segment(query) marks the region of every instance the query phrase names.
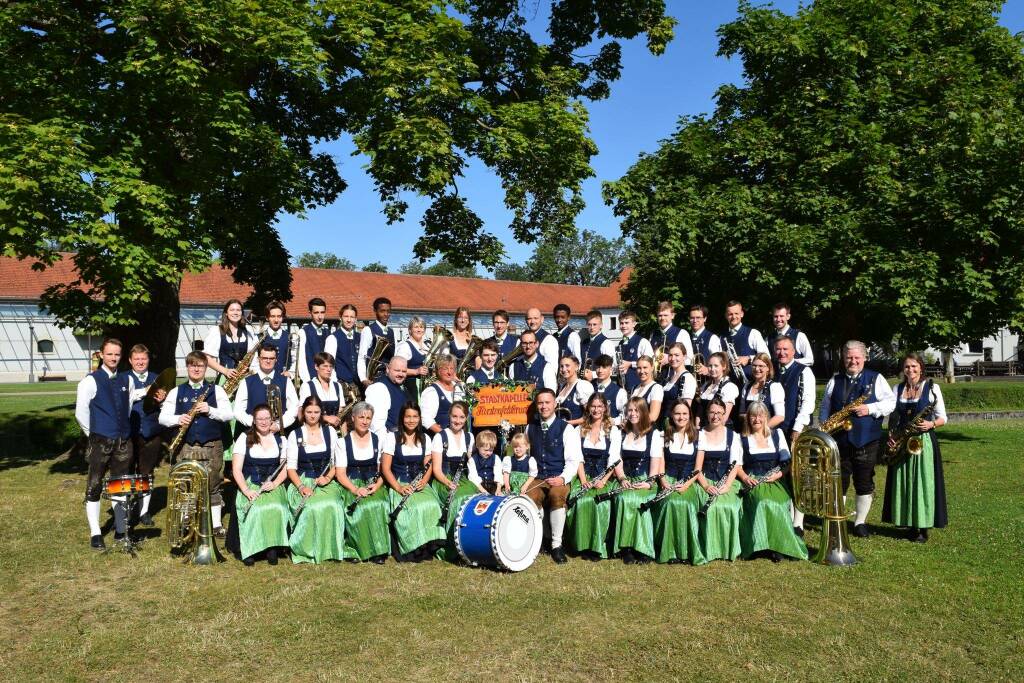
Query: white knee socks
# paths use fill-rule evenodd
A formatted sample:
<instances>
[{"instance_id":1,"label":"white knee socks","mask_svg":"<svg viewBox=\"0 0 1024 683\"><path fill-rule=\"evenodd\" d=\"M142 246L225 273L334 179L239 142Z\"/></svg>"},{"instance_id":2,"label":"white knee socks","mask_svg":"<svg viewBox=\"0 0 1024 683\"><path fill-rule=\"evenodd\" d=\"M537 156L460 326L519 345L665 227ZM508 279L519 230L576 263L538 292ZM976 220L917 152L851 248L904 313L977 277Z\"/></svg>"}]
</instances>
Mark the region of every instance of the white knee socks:
<instances>
[{"instance_id":1,"label":"white knee socks","mask_svg":"<svg viewBox=\"0 0 1024 683\"><path fill-rule=\"evenodd\" d=\"M140 508L140 516L144 515L148 513L150 504L151 494L148 493L143 496Z\"/></svg>"},{"instance_id":2,"label":"white knee socks","mask_svg":"<svg viewBox=\"0 0 1024 683\"><path fill-rule=\"evenodd\" d=\"M561 547L562 543L562 539L566 518L566 508L552 509L549 514L551 531L551 545L552 549Z\"/></svg>"},{"instance_id":3,"label":"white knee socks","mask_svg":"<svg viewBox=\"0 0 1024 683\"><path fill-rule=\"evenodd\" d=\"M221 505L212 505L211 508L211 513L213 524L214 529L218 528L222 526L222 519L221 515L222 507Z\"/></svg>"},{"instance_id":4,"label":"white knee socks","mask_svg":"<svg viewBox=\"0 0 1024 683\"><path fill-rule=\"evenodd\" d=\"M85 501L85 507L86 515L90 530L90 536L101 535L101 531L99 519L100 513L100 501Z\"/></svg>"},{"instance_id":5,"label":"white knee socks","mask_svg":"<svg viewBox=\"0 0 1024 683\"><path fill-rule=\"evenodd\" d=\"M873 500L873 494L866 495L856 495L856 510L855 525L857 525L865 523Z\"/></svg>"}]
</instances>

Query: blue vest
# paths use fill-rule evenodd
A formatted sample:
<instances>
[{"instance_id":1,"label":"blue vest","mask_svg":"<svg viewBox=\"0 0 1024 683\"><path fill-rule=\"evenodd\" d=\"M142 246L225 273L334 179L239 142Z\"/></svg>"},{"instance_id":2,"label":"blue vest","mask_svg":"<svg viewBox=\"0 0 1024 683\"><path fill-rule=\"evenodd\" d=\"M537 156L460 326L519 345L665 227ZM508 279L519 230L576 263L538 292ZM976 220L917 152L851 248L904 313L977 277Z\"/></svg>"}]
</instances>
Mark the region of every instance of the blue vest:
<instances>
[{"instance_id":1,"label":"blue vest","mask_svg":"<svg viewBox=\"0 0 1024 683\"><path fill-rule=\"evenodd\" d=\"M897 401L896 408L891 417L889 426L890 430L902 428L906 424L917 414L925 409L931 401L932 385L932 380L928 379L923 383L920 396L916 403L903 403L898 400L903 394L906 388L906 382L899 383L896 391Z\"/></svg>"},{"instance_id":2,"label":"blue vest","mask_svg":"<svg viewBox=\"0 0 1024 683\"><path fill-rule=\"evenodd\" d=\"M577 399L578 395L578 380L563 401L560 406L566 408L569 412L570 416L570 420L575 420L583 417L584 411L582 406Z\"/></svg>"},{"instance_id":3,"label":"blue vest","mask_svg":"<svg viewBox=\"0 0 1024 683\"><path fill-rule=\"evenodd\" d=\"M435 418L435 422L441 426L442 430L450 427L450 420L449 415L452 404L447 398L442 388L436 384L430 385L436 392L438 396L438 409Z\"/></svg>"},{"instance_id":4,"label":"blue vest","mask_svg":"<svg viewBox=\"0 0 1024 683\"><path fill-rule=\"evenodd\" d=\"M750 443L751 436L742 437L743 455L743 469L749 475L761 477L775 467L780 465L783 460L781 456L778 432L773 429L771 435L771 440L775 451L752 454Z\"/></svg>"},{"instance_id":5,"label":"blue vest","mask_svg":"<svg viewBox=\"0 0 1024 683\"><path fill-rule=\"evenodd\" d=\"M603 333L599 333L597 336L593 337L582 351L584 357L581 361L585 367L587 360L590 360L595 363L597 358L601 353L601 345L608 339Z\"/></svg>"},{"instance_id":6,"label":"blue vest","mask_svg":"<svg viewBox=\"0 0 1024 683\"><path fill-rule=\"evenodd\" d=\"M407 363L408 370L414 370L422 367L426 358L426 354L422 353L416 346L410 337L407 344L410 350L411 357Z\"/></svg>"},{"instance_id":7,"label":"blue vest","mask_svg":"<svg viewBox=\"0 0 1024 683\"><path fill-rule=\"evenodd\" d=\"M774 343L781 337L788 337L793 342L794 352L794 359L801 359L806 356L798 350L796 345L798 336L800 331L790 326L787 331L783 334L778 333L778 331L773 331L771 338L767 341L771 350L774 346Z\"/></svg>"},{"instance_id":8,"label":"blue vest","mask_svg":"<svg viewBox=\"0 0 1024 683\"><path fill-rule=\"evenodd\" d=\"M615 381L609 381L609 384L601 391L608 403L609 414L613 418L619 417L619 411L616 400L621 387Z\"/></svg>"},{"instance_id":9,"label":"blue vest","mask_svg":"<svg viewBox=\"0 0 1024 683\"><path fill-rule=\"evenodd\" d=\"M254 408L262 403L267 403L267 387L258 374L254 374L247 377L245 380L247 391L247 402L245 408L245 412L251 415ZM288 405L287 392L288 379L276 373L271 380L271 384L278 387L280 391L282 410L282 414L286 413L292 407Z\"/></svg>"},{"instance_id":10,"label":"blue vest","mask_svg":"<svg viewBox=\"0 0 1024 683\"><path fill-rule=\"evenodd\" d=\"M357 375L359 338L353 331L353 339L350 341L343 329L339 328L333 334L336 341L336 362L335 369L338 379L342 382L353 384L358 384L358 373Z\"/></svg>"},{"instance_id":11,"label":"blue vest","mask_svg":"<svg viewBox=\"0 0 1024 683\"><path fill-rule=\"evenodd\" d=\"M684 370L677 381L673 382L668 389L664 390L663 404L661 412L663 416L670 416L672 410L676 404L682 401L681 394L687 376L690 376L690 373Z\"/></svg>"},{"instance_id":12,"label":"blue vest","mask_svg":"<svg viewBox=\"0 0 1024 683\"><path fill-rule=\"evenodd\" d=\"M275 373L279 374L289 369L291 366L289 335L282 326L282 331L280 337L275 339L268 334L263 344L271 345L277 348L277 359L275 365Z\"/></svg>"},{"instance_id":13,"label":"blue vest","mask_svg":"<svg viewBox=\"0 0 1024 683\"><path fill-rule=\"evenodd\" d=\"M210 418L207 414L198 414L189 426L183 442L194 445L199 445L221 440L223 436L223 424ZM186 382L177 388L175 407L175 414L180 415L188 413L203 394L209 388L205 401L212 408L217 407L216 392L209 383L204 382L199 389L193 389L190 384Z\"/></svg>"},{"instance_id":14,"label":"blue vest","mask_svg":"<svg viewBox=\"0 0 1024 683\"><path fill-rule=\"evenodd\" d=\"M586 435L581 434L581 448L584 460L584 470L589 480L601 475L607 466L610 450L610 434L605 435L605 444L604 448L596 448L587 446Z\"/></svg>"},{"instance_id":15,"label":"blue vest","mask_svg":"<svg viewBox=\"0 0 1024 683\"><path fill-rule=\"evenodd\" d=\"M109 439L128 438L131 433L131 422L129 414L130 398L129 393L130 385L129 372L118 373L112 380L105 371L102 367L89 374L94 378L97 390L96 394L89 404L89 432Z\"/></svg>"},{"instance_id":16,"label":"blue vest","mask_svg":"<svg viewBox=\"0 0 1024 683\"><path fill-rule=\"evenodd\" d=\"M573 356L568 346L569 339L574 330L575 329L568 325L557 332L553 335L558 343L559 351L559 359L563 358Z\"/></svg>"},{"instance_id":17,"label":"blue vest","mask_svg":"<svg viewBox=\"0 0 1024 683\"><path fill-rule=\"evenodd\" d=\"M351 479L363 480L365 482L369 482L376 478L379 465L380 448L378 436L374 433L370 433L373 456L370 460L355 460L353 454L353 444L350 431L346 434L345 439L346 452L348 457L346 469L347 476Z\"/></svg>"},{"instance_id":18,"label":"blue vest","mask_svg":"<svg viewBox=\"0 0 1024 683\"><path fill-rule=\"evenodd\" d=\"M327 338L330 333L326 324L322 325L319 332L315 328L312 323L307 323L301 328L304 332L305 342L305 362L310 377L316 377L314 361L314 356L324 350L324 346Z\"/></svg>"},{"instance_id":19,"label":"blue vest","mask_svg":"<svg viewBox=\"0 0 1024 683\"><path fill-rule=\"evenodd\" d=\"M369 324L369 328L374 338L367 351L368 354L371 354L376 343L376 337L384 337L390 343L381 356L378 374L383 373L385 367L394 355L397 343L394 330L389 326L386 333L379 321L375 320ZM370 377L369 380L373 381L376 377Z\"/></svg>"},{"instance_id":20,"label":"blue vest","mask_svg":"<svg viewBox=\"0 0 1024 683\"><path fill-rule=\"evenodd\" d=\"M688 479L695 469L696 455L696 444L692 443L688 443L684 448L688 448L690 452L683 452L677 453L670 450L670 439L666 434L666 444L664 453L665 461L665 474L677 481Z\"/></svg>"},{"instance_id":21,"label":"blue vest","mask_svg":"<svg viewBox=\"0 0 1024 683\"><path fill-rule=\"evenodd\" d=\"M338 415L340 408L341 387L338 382L331 382L338 397L338 398L331 400L321 398L322 408L322 414L331 416ZM320 396L317 392L317 386L319 383L319 379L313 379L307 383L309 387L311 395Z\"/></svg>"},{"instance_id":22,"label":"blue vest","mask_svg":"<svg viewBox=\"0 0 1024 683\"><path fill-rule=\"evenodd\" d=\"M623 446L620 452L622 458L624 474L628 477L647 477L649 471L651 451L654 430L653 428L646 433L646 444L643 450L627 450L625 447L625 433L623 437Z\"/></svg>"},{"instance_id":23,"label":"blue vest","mask_svg":"<svg viewBox=\"0 0 1024 683\"><path fill-rule=\"evenodd\" d=\"M443 430L440 433L442 444L441 460L442 470L447 477L452 477L462 461L465 454L468 453L469 445L468 431L463 428L462 437L463 449L464 453L456 456L448 456L449 443L447 431Z\"/></svg>"},{"instance_id":24,"label":"blue vest","mask_svg":"<svg viewBox=\"0 0 1024 683\"><path fill-rule=\"evenodd\" d=\"M244 327L239 327L238 332L238 341L231 341L222 331L220 335L220 346L218 358L220 364L229 369L235 369L240 361L248 352L250 343L248 330Z\"/></svg>"},{"instance_id":25,"label":"blue vest","mask_svg":"<svg viewBox=\"0 0 1024 683\"><path fill-rule=\"evenodd\" d=\"M407 395L401 385L396 385L385 375L379 379L376 383L382 384L388 391L390 398L390 406L388 410L385 426L387 431L395 431L398 427L400 412L402 408L409 400Z\"/></svg>"},{"instance_id":26,"label":"blue vest","mask_svg":"<svg viewBox=\"0 0 1024 683\"><path fill-rule=\"evenodd\" d=\"M456 367L458 367L458 362L462 361L468 351L468 346L465 348L459 348L456 344L454 338L448 344L449 354L453 356L457 361Z\"/></svg>"},{"instance_id":27,"label":"blue vest","mask_svg":"<svg viewBox=\"0 0 1024 683\"><path fill-rule=\"evenodd\" d=\"M483 482L491 483L496 481L493 471L496 457L492 452L491 456L485 459L478 452L474 452L472 456L478 475Z\"/></svg>"},{"instance_id":28,"label":"blue vest","mask_svg":"<svg viewBox=\"0 0 1024 683\"><path fill-rule=\"evenodd\" d=\"M664 331L659 328L650 335L649 339L655 352L660 347L664 346L667 350L669 346L675 343L678 339L682 330L674 325L670 325L668 329Z\"/></svg>"},{"instance_id":29,"label":"blue vest","mask_svg":"<svg viewBox=\"0 0 1024 683\"><path fill-rule=\"evenodd\" d=\"M857 381L851 386L845 373L835 375L831 397L829 415L836 413L846 405L864 394L868 395L867 403L871 403L875 397L874 392L874 386L878 373L872 370L864 369ZM883 417L862 416L851 416L853 427L849 432L841 431L833 436L839 445L849 444L857 448L861 448L881 438Z\"/></svg>"},{"instance_id":30,"label":"blue vest","mask_svg":"<svg viewBox=\"0 0 1024 683\"><path fill-rule=\"evenodd\" d=\"M641 339L640 335L634 333L624 345L620 340L621 358L623 361L636 362L639 358L639 348ZM624 380L624 387L630 394L634 388L639 385L640 381L635 367L630 367L627 371Z\"/></svg>"},{"instance_id":31,"label":"blue vest","mask_svg":"<svg viewBox=\"0 0 1024 683\"><path fill-rule=\"evenodd\" d=\"M512 351L517 346L518 338L514 335L506 333L505 337L499 345L499 357L503 357ZM497 337L493 336L490 339L497 341Z\"/></svg>"},{"instance_id":32,"label":"blue vest","mask_svg":"<svg viewBox=\"0 0 1024 683\"><path fill-rule=\"evenodd\" d=\"M768 409L769 417L774 417L776 413L771 401L771 390L776 381L768 379L755 401L762 403ZM746 413L748 407L751 401L746 397L752 383L747 383L739 394L737 410L733 410L737 415ZM784 393L786 389L783 387Z\"/></svg>"},{"instance_id":33,"label":"blue vest","mask_svg":"<svg viewBox=\"0 0 1024 683\"><path fill-rule=\"evenodd\" d=\"M800 394L800 380L803 373L803 365L794 360L784 374L781 367L776 366L776 375L785 392L785 415L784 420L779 426L785 434L789 435L793 428L797 417L797 406Z\"/></svg>"},{"instance_id":34,"label":"blue vest","mask_svg":"<svg viewBox=\"0 0 1024 683\"><path fill-rule=\"evenodd\" d=\"M422 450L421 454L405 455L401 441L404 435L400 433L396 435L395 453L392 459L392 474L399 482L408 483L415 479L423 469L423 463L427 453L427 438L420 433L422 440Z\"/></svg>"},{"instance_id":35,"label":"blue vest","mask_svg":"<svg viewBox=\"0 0 1024 683\"><path fill-rule=\"evenodd\" d=\"M724 450L713 451L709 450L705 450L702 468L703 475L713 483L718 481L729 471L730 467L731 449L734 437L736 433L730 428L726 426L726 440Z\"/></svg>"},{"instance_id":36,"label":"blue vest","mask_svg":"<svg viewBox=\"0 0 1024 683\"><path fill-rule=\"evenodd\" d=\"M295 434L298 448L297 472L301 475L311 478L320 477L332 455L330 443L331 427L325 424L321 424L322 437L325 448L324 452L307 453L305 446L302 429L297 430Z\"/></svg>"},{"instance_id":37,"label":"blue vest","mask_svg":"<svg viewBox=\"0 0 1024 683\"><path fill-rule=\"evenodd\" d=\"M531 447L531 454L536 460L538 467L538 478L543 479L560 476L565 466L565 458L563 436L564 432L568 427L568 423L556 416L547 432L543 432L539 423L528 424L528 437Z\"/></svg>"},{"instance_id":38,"label":"blue vest","mask_svg":"<svg viewBox=\"0 0 1024 683\"><path fill-rule=\"evenodd\" d=\"M500 373L496 371L494 372L495 378L488 378L483 369L476 369L471 372L470 375L474 380L477 385L482 386L495 382L499 377Z\"/></svg>"},{"instance_id":39,"label":"blue vest","mask_svg":"<svg viewBox=\"0 0 1024 683\"><path fill-rule=\"evenodd\" d=\"M752 328L742 323L737 329L735 334L731 336L731 330L727 331L726 336L732 343L738 356L753 356L756 352L750 344L750 336ZM743 365L743 371L748 380L751 376L751 364Z\"/></svg>"},{"instance_id":40,"label":"blue vest","mask_svg":"<svg viewBox=\"0 0 1024 683\"><path fill-rule=\"evenodd\" d=\"M713 335L705 326L700 333L691 335L695 354L699 354L703 357L705 364L711 355L710 346L710 342Z\"/></svg>"},{"instance_id":41,"label":"blue vest","mask_svg":"<svg viewBox=\"0 0 1024 683\"><path fill-rule=\"evenodd\" d=\"M146 413L143 408L144 400L138 400L132 406L130 418L131 432L133 436L137 435L147 440L157 436L163 431L163 427L159 424L159 405L152 413ZM157 375L152 372L147 372L146 382L140 382L134 373L128 372L132 389L136 389L150 386L155 382Z\"/></svg>"},{"instance_id":42,"label":"blue vest","mask_svg":"<svg viewBox=\"0 0 1024 683\"><path fill-rule=\"evenodd\" d=\"M511 472L529 473L529 461L531 456L528 454L520 460L514 456L510 457L511 467Z\"/></svg>"},{"instance_id":43,"label":"blue vest","mask_svg":"<svg viewBox=\"0 0 1024 683\"><path fill-rule=\"evenodd\" d=\"M516 360L514 365L515 369L513 376L516 380L525 381L528 383L535 383L538 389L543 388L549 388L544 385L543 377L546 360L538 353L528 369L526 366L526 360L522 357Z\"/></svg>"},{"instance_id":44,"label":"blue vest","mask_svg":"<svg viewBox=\"0 0 1024 683\"><path fill-rule=\"evenodd\" d=\"M280 458L274 456L257 458L251 455L251 448L247 443L245 449L242 470L243 477L247 479L254 485L259 485L270 479L280 464ZM282 438L279 434L275 434L274 438L276 442L280 453L282 446Z\"/></svg>"}]
</instances>

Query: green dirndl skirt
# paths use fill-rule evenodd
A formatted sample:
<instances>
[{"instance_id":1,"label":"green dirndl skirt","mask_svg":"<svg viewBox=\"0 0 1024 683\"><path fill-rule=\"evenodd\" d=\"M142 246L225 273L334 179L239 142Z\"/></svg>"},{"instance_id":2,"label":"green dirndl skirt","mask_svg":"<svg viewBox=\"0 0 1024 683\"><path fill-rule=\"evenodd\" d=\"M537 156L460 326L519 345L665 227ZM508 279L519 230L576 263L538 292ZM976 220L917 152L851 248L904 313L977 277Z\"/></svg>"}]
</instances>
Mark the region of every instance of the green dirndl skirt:
<instances>
[{"instance_id":1,"label":"green dirndl skirt","mask_svg":"<svg viewBox=\"0 0 1024 683\"><path fill-rule=\"evenodd\" d=\"M522 472L514 472L509 473L509 484L514 494L519 494L521 491L524 484L529 478L529 474Z\"/></svg>"},{"instance_id":2,"label":"green dirndl skirt","mask_svg":"<svg viewBox=\"0 0 1024 683\"><path fill-rule=\"evenodd\" d=\"M655 557L652 511L639 512L639 506L657 494L656 486L652 483L651 489L630 489L616 496L612 502L612 516L614 523L612 550L616 555L626 548L652 558ZM647 477L637 477L636 482Z\"/></svg>"},{"instance_id":3,"label":"green dirndl skirt","mask_svg":"<svg viewBox=\"0 0 1024 683\"><path fill-rule=\"evenodd\" d=\"M292 526L289 545L294 563L320 563L327 560L343 560L344 553L345 518L340 484L332 481L325 486L316 488L306 504L297 521L292 521ZM303 498L297 487L291 486L288 493L289 505L294 519L294 512ZM306 476L300 476L303 485L311 487L314 479Z\"/></svg>"},{"instance_id":4,"label":"green dirndl skirt","mask_svg":"<svg viewBox=\"0 0 1024 683\"><path fill-rule=\"evenodd\" d=\"M808 556L806 545L793 531L793 522L791 507L792 497L781 479L773 482L757 485L742 497L742 517L740 527L742 554L745 559L760 551L771 550L790 557L806 560Z\"/></svg>"},{"instance_id":5,"label":"green dirndl skirt","mask_svg":"<svg viewBox=\"0 0 1024 683\"><path fill-rule=\"evenodd\" d=\"M351 513L346 512L357 496L341 486L344 507L346 511L344 555L345 559L355 559L366 561L374 557L389 554L391 545L388 524L388 515L391 509L387 495L387 485L383 484L371 495L359 501ZM373 483L353 478L352 483L358 488Z\"/></svg>"},{"instance_id":6,"label":"green dirndl skirt","mask_svg":"<svg viewBox=\"0 0 1024 683\"><path fill-rule=\"evenodd\" d=\"M657 562L684 561L696 566L707 562L703 554L699 531L700 523L698 513L708 496L695 480L684 493L674 493L657 503L653 508L654 539ZM666 476L666 481L674 485L677 480Z\"/></svg>"},{"instance_id":7,"label":"green dirndl skirt","mask_svg":"<svg viewBox=\"0 0 1024 683\"><path fill-rule=\"evenodd\" d=\"M248 498L240 492L236 492L235 507L238 524L240 551L241 557L245 559L270 548L289 546L288 527L291 517L286 487L283 483L272 491L261 493L253 502L243 517L243 512L249 504ZM247 486L256 491L260 487L247 478Z\"/></svg>"},{"instance_id":8,"label":"green dirndl skirt","mask_svg":"<svg viewBox=\"0 0 1024 683\"><path fill-rule=\"evenodd\" d=\"M922 434L922 454L911 456L897 465L888 468L882 517L883 521L896 525L924 529L945 527L947 523L944 482L941 457L938 457L934 432Z\"/></svg>"},{"instance_id":9,"label":"green dirndl skirt","mask_svg":"<svg viewBox=\"0 0 1024 683\"><path fill-rule=\"evenodd\" d=\"M613 478L601 489L591 489L582 494L568 510L566 523L567 527L567 537L577 552L592 552L604 559L608 559L608 536L611 523L612 501L604 501L598 504L595 500L596 496L606 492L617 485ZM579 479L574 479L570 491L570 498L576 495L581 487Z\"/></svg>"},{"instance_id":10,"label":"green dirndl skirt","mask_svg":"<svg viewBox=\"0 0 1024 683\"><path fill-rule=\"evenodd\" d=\"M477 486L464 477L452 496L451 502L447 512L447 518L444 522L444 537L446 541L443 547L438 549L436 555L437 559L445 560L453 562L458 561L459 555L455 545L455 525L462 505L469 497L479 494ZM451 490L434 479L431 483L434 489L442 509Z\"/></svg>"},{"instance_id":11,"label":"green dirndl skirt","mask_svg":"<svg viewBox=\"0 0 1024 683\"><path fill-rule=\"evenodd\" d=\"M441 511L437 496L433 489L428 485L421 491L415 493L411 496L393 524L397 546L397 552L402 555L406 555L428 543L445 539L444 530L440 524ZM403 497L392 489L388 488L388 512L394 511Z\"/></svg>"},{"instance_id":12,"label":"green dirndl skirt","mask_svg":"<svg viewBox=\"0 0 1024 683\"><path fill-rule=\"evenodd\" d=\"M742 549L740 534L742 504L738 494L740 483L734 479L731 489L718 497L708 510L706 516L699 518L701 549L706 561L721 559L732 561L741 555Z\"/></svg>"}]
</instances>

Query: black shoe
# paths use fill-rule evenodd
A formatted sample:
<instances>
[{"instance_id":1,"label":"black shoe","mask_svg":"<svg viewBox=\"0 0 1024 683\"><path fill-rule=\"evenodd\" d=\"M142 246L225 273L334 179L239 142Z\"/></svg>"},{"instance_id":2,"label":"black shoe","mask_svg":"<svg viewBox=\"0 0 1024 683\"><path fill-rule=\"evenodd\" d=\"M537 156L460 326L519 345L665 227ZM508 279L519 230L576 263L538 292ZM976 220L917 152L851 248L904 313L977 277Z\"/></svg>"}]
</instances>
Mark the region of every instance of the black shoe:
<instances>
[{"instance_id":1,"label":"black shoe","mask_svg":"<svg viewBox=\"0 0 1024 683\"><path fill-rule=\"evenodd\" d=\"M642 553L635 553L634 556L635 562L638 564L648 564L652 562L653 558L650 557Z\"/></svg>"},{"instance_id":2,"label":"black shoe","mask_svg":"<svg viewBox=\"0 0 1024 683\"><path fill-rule=\"evenodd\" d=\"M637 560L631 549L627 549L623 550L621 554L622 561L626 564L633 565L631 564L636 564Z\"/></svg>"},{"instance_id":3,"label":"black shoe","mask_svg":"<svg viewBox=\"0 0 1024 683\"><path fill-rule=\"evenodd\" d=\"M139 525L145 527L151 527L155 526L153 518L151 514L147 512L139 517Z\"/></svg>"},{"instance_id":4,"label":"black shoe","mask_svg":"<svg viewBox=\"0 0 1024 683\"><path fill-rule=\"evenodd\" d=\"M568 559L562 547L558 546L551 549L550 553L553 561L558 564L564 564L568 562Z\"/></svg>"},{"instance_id":5,"label":"black shoe","mask_svg":"<svg viewBox=\"0 0 1024 683\"><path fill-rule=\"evenodd\" d=\"M856 524L853 528L853 535L862 538L867 538L871 535L866 525L862 523L860 524Z\"/></svg>"},{"instance_id":6,"label":"black shoe","mask_svg":"<svg viewBox=\"0 0 1024 683\"><path fill-rule=\"evenodd\" d=\"M923 539L922 543L923 542L927 542L928 538L928 530L926 529L922 529L921 531L921 535Z\"/></svg>"},{"instance_id":7,"label":"black shoe","mask_svg":"<svg viewBox=\"0 0 1024 683\"><path fill-rule=\"evenodd\" d=\"M274 566L278 565L278 556L276 548L271 548L266 551L266 560L269 565Z\"/></svg>"},{"instance_id":8,"label":"black shoe","mask_svg":"<svg viewBox=\"0 0 1024 683\"><path fill-rule=\"evenodd\" d=\"M115 542L124 541L125 539L127 534L123 533L115 532L114 536L114 540Z\"/></svg>"},{"instance_id":9,"label":"black shoe","mask_svg":"<svg viewBox=\"0 0 1024 683\"><path fill-rule=\"evenodd\" d=\"M769 556L773 563L779 563L782 561L783 557L781 554L775 551L772 551Z\"/></svg>"},{"instance_id":10,"label":"black shoe","mask_svg":"<svg viewBox=\"0 0 1024 683\"><path fill-rule=\"evenodd\" d=\"M101 551L106 549L105 543L104 543L102 535L92 535L90 541L90 547L94 550Z\"/></svg>"},{"instance_id":11,"label":"black shoe","mask_svg":"<svg viewBox=\"0 0 1024 683\"><path fill-rule=\"evenodd\" d=\"M221 526L217 527L213 530L213 535L218 539L222 540L226 538L226 532L225 527Z\"/></svg>"},{"instance_id":12,"label":"black shoe","mask_svg":"<svg viewBox=\"0 0 1024 683\"><path fill-rule=\"evenodd\" d=\"M254 558L251 556L243 559L243 564L248 567L250 567L254 566L255 562Z\"/></svg>"},{"instance_id":13,"label":"black shoe","mask_svg":"<svg viewBox=\"0 0 1024 683\"><path fill-rule=\"evenodd\" d=\"M802 526L795 526L794 525L793 530L796 536L803 538L804 536L804 530Z\"/></svg>"},{"instance_id":14,"label":"black shoe","mask_svg":"<svg viewBox=\"0 0 1024 683\"><path fill-rule=\"evenodd\" d=\"M382 565L386 563L387 555L379 555L371 558L372 562L379 565Z\"/></svg>"}]
</instances>

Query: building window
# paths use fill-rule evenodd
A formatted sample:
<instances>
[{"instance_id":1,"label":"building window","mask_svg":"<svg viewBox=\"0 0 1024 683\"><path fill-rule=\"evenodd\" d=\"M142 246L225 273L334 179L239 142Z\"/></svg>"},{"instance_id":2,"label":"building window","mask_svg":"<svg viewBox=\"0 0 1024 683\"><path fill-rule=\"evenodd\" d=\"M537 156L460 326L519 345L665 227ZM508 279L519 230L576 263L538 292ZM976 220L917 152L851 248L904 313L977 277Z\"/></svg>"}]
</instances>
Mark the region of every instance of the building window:
<instances>
[{"instance_id":1,"label":"building window","mask_svg":"<svg viewBox=\"0 0 1024 683\"><path fill-rule=\"evenodd\" d=\"M983 358L984 362L992 362L993 358L993 347L985 347L983 350Z\"/></svg>"},{"instance_id":2,"label":"building window","mask_svg":"<svg viewBox=\"0 0 1024 683\"><path fill-rule=\"evenodd\" d=\"M979 354L983 352L983 340L976 340L968 343L968 350L970 353Z\"/></svg>"},{"instance_id":3,"label":"building window","mask_svg":"<svg viewBox=\"0 0 1024 683\"><path fill-rule=\"evenodd\" d=\"M617 324L618 320L617 316L611 316L609 319L609 325L611 330L613 330L617 329Z\"/></svg>"},{"instance_id":4,"label":"building window","mask_svg":"<svg viewBox=\"0 0 1024 683\"><path fill-rule=\"evenodd\" d=\"M47 339L41 339L37 341L37 352L43 354L54 353L55 349L54 341Z\"/></svg>"}]
</instances>

